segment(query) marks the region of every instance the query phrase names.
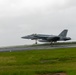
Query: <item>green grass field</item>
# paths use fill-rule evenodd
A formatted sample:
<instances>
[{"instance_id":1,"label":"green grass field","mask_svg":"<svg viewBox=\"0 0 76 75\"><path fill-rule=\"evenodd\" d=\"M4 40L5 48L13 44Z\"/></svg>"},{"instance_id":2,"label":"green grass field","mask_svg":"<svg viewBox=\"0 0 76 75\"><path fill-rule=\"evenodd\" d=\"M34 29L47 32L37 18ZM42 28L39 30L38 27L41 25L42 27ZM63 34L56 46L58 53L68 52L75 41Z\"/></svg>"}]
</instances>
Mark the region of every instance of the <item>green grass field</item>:
<instances>
[{"instance_id":1,"label":"green grass field","mask_svg":"<svg viewBox=\"0 0 76 75\"><path fill-rule=\"evenodd\" d=\"M24 51L16 52L1 52L0 55L0 75L42 75L47 73L60 72L64 72L68 75L75 75L76 73L76 48L66 48L62 49L55 49L39 50Z\"/></svg>"}]
</instances>

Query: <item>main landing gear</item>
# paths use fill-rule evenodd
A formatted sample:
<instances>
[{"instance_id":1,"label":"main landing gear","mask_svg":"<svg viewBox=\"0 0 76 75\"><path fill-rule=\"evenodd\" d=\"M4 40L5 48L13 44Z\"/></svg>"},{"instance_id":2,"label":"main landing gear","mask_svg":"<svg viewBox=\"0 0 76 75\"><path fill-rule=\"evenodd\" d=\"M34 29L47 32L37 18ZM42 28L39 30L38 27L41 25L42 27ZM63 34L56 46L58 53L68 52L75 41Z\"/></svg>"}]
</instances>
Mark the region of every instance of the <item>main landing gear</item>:
<instances>
[{"instance_id":1,"label":"main landing gear","mask_svg":"<svg viewBox=\"0 0 76 75\"><path fill-rule=\"evenodd\" d=\"M37 38L35 41L35 44L39 44L37 42Z\"/></svg>"}]
</instances>

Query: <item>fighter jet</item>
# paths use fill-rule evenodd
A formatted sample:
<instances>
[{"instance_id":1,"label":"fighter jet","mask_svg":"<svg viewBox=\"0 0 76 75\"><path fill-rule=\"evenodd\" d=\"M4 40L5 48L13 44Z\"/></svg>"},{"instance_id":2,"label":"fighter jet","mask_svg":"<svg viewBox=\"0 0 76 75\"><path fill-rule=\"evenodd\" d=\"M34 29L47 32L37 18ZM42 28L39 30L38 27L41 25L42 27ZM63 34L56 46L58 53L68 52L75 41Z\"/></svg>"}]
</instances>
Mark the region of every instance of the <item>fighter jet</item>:
<instances>
[{"instance_id":1,"label":"fighter jet","mask_svg":"<svg viewBox=\"0 0 76 75\"><path fill-rule=\"evenodd\" d=\"M21 37L21 38L25 39L29 39L37 41L35 43L36 45L38 40L40 42L50 42L51 45L53 42L61 41L65 41L70 40L72 39L69 37L67 37L67 33L68 31L69 30L65 29L58 35L51 35L39 34L33 34Z\"/></svg>"}]
</instances>

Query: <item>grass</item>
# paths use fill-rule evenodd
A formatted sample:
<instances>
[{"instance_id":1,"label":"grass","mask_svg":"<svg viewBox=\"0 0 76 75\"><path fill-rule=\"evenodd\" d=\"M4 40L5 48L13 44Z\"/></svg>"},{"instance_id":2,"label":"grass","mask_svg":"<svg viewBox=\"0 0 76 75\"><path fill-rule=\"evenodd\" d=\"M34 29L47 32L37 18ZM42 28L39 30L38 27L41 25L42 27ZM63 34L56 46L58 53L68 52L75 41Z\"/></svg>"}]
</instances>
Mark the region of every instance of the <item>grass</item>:
<instances>
[{"instance_id":1,"label":"grass","mask_svg":"<svg viewBox=\"0 0 76 75\"><path fill-rule=\"evenodd\" d=\"M1 52L0 55L0 75L35 75L39 74L37 75L41 74L40 75L42 74L56 72L64 72L68 74L66 75L75 75L76 73L76 48L65 48L63 49L55 49L39 50L24 51L16 52Z\"/></svg>"}]
</instances>

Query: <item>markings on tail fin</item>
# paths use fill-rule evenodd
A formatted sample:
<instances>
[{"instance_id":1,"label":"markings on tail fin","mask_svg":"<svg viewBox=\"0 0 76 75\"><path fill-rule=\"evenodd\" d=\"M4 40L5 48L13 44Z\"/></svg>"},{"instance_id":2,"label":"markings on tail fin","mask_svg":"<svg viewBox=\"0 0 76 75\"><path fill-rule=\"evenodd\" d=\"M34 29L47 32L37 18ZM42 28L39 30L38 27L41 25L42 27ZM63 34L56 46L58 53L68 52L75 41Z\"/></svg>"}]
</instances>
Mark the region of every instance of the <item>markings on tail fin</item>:
<instances>
[{"instance_id":1,"label":"markings on tail fin","mask_svg":"<svg viewBox=\"0 0 76 75\"><path fill-rule=\"evenodd\" d=\"M58 36L62 37L66 37L67 35L68 30L66 29L62 31Z\"/></svg>"}]
</instances>

